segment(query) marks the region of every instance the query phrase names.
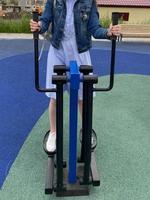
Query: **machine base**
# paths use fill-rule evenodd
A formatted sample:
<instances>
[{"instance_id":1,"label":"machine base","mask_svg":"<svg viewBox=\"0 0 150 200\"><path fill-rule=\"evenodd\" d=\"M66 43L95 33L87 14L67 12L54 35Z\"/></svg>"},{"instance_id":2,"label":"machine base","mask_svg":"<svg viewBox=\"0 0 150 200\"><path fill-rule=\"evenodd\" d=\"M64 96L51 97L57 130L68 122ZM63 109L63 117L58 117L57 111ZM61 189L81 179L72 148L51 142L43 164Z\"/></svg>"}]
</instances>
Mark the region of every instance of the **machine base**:
<instances>
[{"instance_id":1,"label":"machine base","mask_svg":"<svg viewBox=\"0 0 150 200\"><path fill-rule=\"evenodd\" d=\"M83 177L83 166L84 166L82 163L78 164L77 171L77 182L74 184L72 184L68 183L68 171L66 167L63 171L64 173L63 181L64 179L64 189L61 191L57 191L56 187L55 189L57 198L58 197L69 196L85 196L89 195L89 185L81 185L80 182L80 177Z\"/></svg>"},{"instance_id":2,"label":"machine base","mask_svg":"<svg viewBox=\"0 0 150 200\"><path fill-rule=\"evenodd\" d=\"M63 171L63 184L61 190L57 188L56 172L55 157L55 156L48 157L48 165L46 179L45 190L45 194L52 194L54 190L55 193L56 191L56 195L57 197L74 196L85 196L89 195L90 191L90 185L97 186L101 185L100 184L100 180L96 164L95 156L94 152L92 152L91 167L91 171L89 179L89 183L88 185L84 185L82 181L83 181L84 163L78 163L77 168L77 182L74 184L72 184L68 183L68 170L66 166L64 166Z\"/></svg>"}]
</instances>

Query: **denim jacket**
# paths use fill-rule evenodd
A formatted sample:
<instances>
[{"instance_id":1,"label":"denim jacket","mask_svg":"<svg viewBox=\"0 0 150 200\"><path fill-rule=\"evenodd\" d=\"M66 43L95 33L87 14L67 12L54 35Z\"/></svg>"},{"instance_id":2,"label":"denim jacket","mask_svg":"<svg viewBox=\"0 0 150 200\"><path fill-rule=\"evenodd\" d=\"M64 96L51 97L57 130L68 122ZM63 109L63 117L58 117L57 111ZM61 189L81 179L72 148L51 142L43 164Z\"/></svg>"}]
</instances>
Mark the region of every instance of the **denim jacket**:
<instances>
[{"instance_id":1,"label":"denim jacket","mask_svg":"<svg viewBox=\"0 0 150 200\"><path fill-rule=\"evenodd\" d=\"M107 29L102 28L99 22L99 15L97 10L96 1L94 0L76 0L73 10L74 14L74 22L76 39L78 51L80 53L87 51L92 45L91 36L98 39L108 39L107 33ZM40 33L44 33L48 28L50 23L52 22L52 34L51 43L55 48L59 49L61 41L63 37L66 15L66 5L65 0L56 0L56 4L54 9L53 4L53 0L47 0L47 2L45 6L45 10L40 18L41 24L41 28Z\"/></svg>"}]
</instances>

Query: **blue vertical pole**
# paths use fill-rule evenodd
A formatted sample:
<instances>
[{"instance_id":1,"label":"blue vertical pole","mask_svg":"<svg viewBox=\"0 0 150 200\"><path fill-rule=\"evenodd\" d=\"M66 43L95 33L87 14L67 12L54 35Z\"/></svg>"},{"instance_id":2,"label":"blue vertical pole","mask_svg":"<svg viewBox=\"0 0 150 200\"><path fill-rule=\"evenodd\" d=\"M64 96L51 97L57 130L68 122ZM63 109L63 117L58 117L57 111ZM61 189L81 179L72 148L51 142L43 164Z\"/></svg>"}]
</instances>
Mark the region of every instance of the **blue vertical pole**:
<instances>
[{"instance_id":1,"label":"blue vertical pole","mask_svg":"<svg viewBox=\"0 0 150 200\"><path fill-rule=\"evenodd\" d=\"M69 132L70 136L69 145L69 172L68 176L69 180L69 183L76 183L76 171L77 153L77 126L78 108L78 92L80 80L80 75L78 67L76 61L70 61L70 109Z\"/></svg>"}]
</instances>

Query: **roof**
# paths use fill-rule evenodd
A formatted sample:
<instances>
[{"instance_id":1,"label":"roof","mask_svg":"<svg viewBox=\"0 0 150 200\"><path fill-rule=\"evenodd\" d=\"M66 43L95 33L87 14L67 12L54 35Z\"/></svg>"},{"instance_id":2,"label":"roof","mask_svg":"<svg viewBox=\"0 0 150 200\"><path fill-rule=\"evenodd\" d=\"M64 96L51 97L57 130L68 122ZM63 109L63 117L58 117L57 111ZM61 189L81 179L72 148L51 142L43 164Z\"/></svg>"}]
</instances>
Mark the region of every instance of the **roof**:
<instances>
[{"instance_id":1,"label":"roof","mask_svg":"<svg viewBox=\"0 0 150 200\"><path fill-rule=\"evenodd\" d=\"M150 0L97 0L97 4L100 6L108 6L123 7L149 7L150 9Z\"/></svg>"}]
</instances>

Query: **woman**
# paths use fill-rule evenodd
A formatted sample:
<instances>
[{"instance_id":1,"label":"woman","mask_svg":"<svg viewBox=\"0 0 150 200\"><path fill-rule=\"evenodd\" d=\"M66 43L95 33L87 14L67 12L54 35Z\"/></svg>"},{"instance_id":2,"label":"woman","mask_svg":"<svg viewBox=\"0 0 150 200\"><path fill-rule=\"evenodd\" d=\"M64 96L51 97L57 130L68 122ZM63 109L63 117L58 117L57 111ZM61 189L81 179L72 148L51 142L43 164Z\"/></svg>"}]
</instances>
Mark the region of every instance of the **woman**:
<instances>
[{"instance_id":1,"label":"woman","mask_svg":"<svg viewBox=\"0 0 150 200\"><path fill-rule=\"evenodd\" d=\"M120 34L120 26L116 25L114 26L110 25L108 30L101 27L99 23L99 15L97 10L96 1L94 0L47 0L44 12L40 18L39 23L32 20L30 22L31 31L33 32L39 29L39 33L43 33L48 30L49 24L52 23L52 35L51 44L48 55L47 64L47 72L46 85L49 89L55 87L52 83L53 65L64 65L68 66L70 60L76 60L78 65L91 65L91 60L89 50L91 48L92 44L91 36L98 39L111 39L112 35L119 36ZM49 152L55 152L56 148L56 97L55 93L46 93L47 96L50 97L49 111L50 125L50 133L47 142L46 147ZM82 113L82 85L80 85L79 94L79 103L80 113Z\"/></svg>"}]
</instances>

